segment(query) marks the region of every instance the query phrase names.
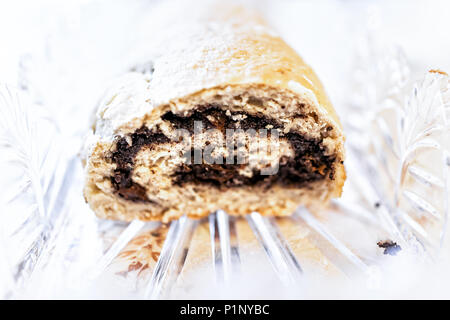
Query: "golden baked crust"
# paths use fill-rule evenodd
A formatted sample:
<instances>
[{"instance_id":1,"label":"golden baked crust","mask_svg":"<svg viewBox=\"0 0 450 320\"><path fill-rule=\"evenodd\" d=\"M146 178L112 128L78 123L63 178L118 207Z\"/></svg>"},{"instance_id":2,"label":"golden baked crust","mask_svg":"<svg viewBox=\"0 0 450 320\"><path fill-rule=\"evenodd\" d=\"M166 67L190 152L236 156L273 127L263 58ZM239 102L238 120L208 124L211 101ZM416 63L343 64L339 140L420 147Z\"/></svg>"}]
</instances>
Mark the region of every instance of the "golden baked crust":
<instances>
[{"instance_id":1,"label":"golden baked crust","mask_svg":"<svg viewBox=\"0 0 450 320\"><path fill-rule=\"evenodd\" d=\"M240 215L255 211L269 215L290 215L299 204L313 205L326 203L330 198L340 196L345 179L343 142L344 138L340 122L316 74L281 38L274 34L257 15L240 7L219 4L220 9L214 6L205 8L195 19L168 27L167 42L153 60L153 74L131 72L123 76L106 93L99 106L94 132L88 140L86 151L86 183L84 194L92 209L102 218L129 220L135 219L168 221L186 213L194 217L202 217L220 208L231 214ZM277 120L284 135L294 132L308 139L316 141L325 155L333 158L332 173L320 181L313 181L301 187L273 185L268 188L255 185L221 189L195 183L178 186L170 179L174 174L174 161L160 155L172 153L176 148L167 141L153 148L142 148L135 157L131 170L132 180L140 191L148 197L149 202L131 201L118 195L114 180L118 165L113 159L118 150L118 142L122 137L131 147L131 137L139 129L159 130L169 137L173 132L171 124L162 119L169 113L185 117L207 105L216 106L221 111ZM158 165L155 158L162 159Z\"/></svg>"}]
</instances>

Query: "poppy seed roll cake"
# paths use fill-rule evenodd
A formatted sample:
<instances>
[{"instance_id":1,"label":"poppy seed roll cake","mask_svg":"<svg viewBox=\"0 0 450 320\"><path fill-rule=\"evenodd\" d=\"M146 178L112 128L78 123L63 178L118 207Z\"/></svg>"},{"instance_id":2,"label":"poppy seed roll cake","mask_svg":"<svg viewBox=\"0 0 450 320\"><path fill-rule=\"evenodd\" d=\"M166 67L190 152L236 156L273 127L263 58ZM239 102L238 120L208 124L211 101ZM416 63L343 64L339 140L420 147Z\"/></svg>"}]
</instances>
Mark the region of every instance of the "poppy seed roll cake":
<instances>
[{"instance_id":1,"label":"poppy seed roll cake","mask_svg":"<svg viewBox=\"0 0 450 320\"><path fill-rule=\"evenodd\" d=\"M256 211L264 215L284 216L292 213L298 205L323 205L331 198L340 196L345 179L343 142L344 138L340 122L315 73L301 58L256 15L239 8L222 5L222 9L205 9L197 18L171 26L171 35L163 49L152 58L147 68L136 68L120 77L108 88L99 105L93 130L86 143L85 159L86 179L84 193L86 200L99 217L129 221L134 219L168 221L186 214L194 218L203 217L220 208L233 215L244 215Z\"/></svg>"}]
</instances>

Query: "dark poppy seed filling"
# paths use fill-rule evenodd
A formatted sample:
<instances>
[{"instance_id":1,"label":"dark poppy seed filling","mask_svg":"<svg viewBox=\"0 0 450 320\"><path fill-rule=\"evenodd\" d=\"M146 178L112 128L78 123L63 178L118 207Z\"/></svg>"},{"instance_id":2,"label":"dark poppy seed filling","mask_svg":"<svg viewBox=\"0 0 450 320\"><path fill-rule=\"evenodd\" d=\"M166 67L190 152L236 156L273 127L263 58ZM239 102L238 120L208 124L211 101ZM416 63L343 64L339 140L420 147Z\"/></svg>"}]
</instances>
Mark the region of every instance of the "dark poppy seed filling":
<instances>
[{"instance_id":1,"label":"dark poppy seed filling","mask_svg":"<svg viewBox=\"0 0 450 320\"><path fill-rule=\"evenodd\" d=\"M142 127L130 135L132 143L129 145L126 138L121 138L117 141L116 150L112 155L112 160L117 166L114 171L114 175L110 178L113 186L117 194L124 199L139 202L147 202L149 201L146 195L145 188L138 184L132 181L132 177L133 165L135 157L142 147L147 146L151 148L157 144L170 142L170 139L160 132L152 132L146 127Z\"/></svg>"},{"instance_id":2,"label":"dark poppy seed filling","mask_svg":"<svg viewBox=\"0 0 450 320\"><path fill-rule=\"evenodd\" d=\"M173 175L173 184L180 186L188 184L204 184L222 189L240 186L260 186L264 188L269 188L274 185L279 185L293 187L303 187L312 182L327 178L334 179L334 163L337 158L333 155L326 155L325 148L321 140L308 138L293 131L279 137L288 141L294 152L294 157L282 156L279 161L279 168L276 174L263 176L259 170L253 170L252 176L244 176L239 173L247 164L219 164L182 164L175 171ZM127 137L118 138L116 151L112 155L112 160L117 166L111 179L112 184L117 194L124 199L136 202L151 202L146 195L144 187L132 181L132 176L134 161L137 154L144 146L151 148L159 144L172 142L161 131L150 131L147 127L142 127ZM251 115L240 112L226 112L216 106L199 106L190 114L184 116L175 114L169 111L162 116L163 120L170 122L175 129L185 129L192 133L194 132L194 121L201 121L204 130L217 129L223 132L227 129L248 129L281 128L280 122L263 116ZM131 140L131 146L126 140Z\"/></svg>"},{"instance_id":3,"label":"dark poppy seed filling","mask_svg":"<svg viewBox=\"0 0 450 320\"><path fill-rule=\"evenodd\" d=\"M217 129L224 133L226 129L241 129L245 130L250 129L261 129L271 125L274 128L280 128L280 124L275 119L271 119L260 115L252 115L241 112L229 112L228 115L225 111L214 105L200 106L190 114L186 116L176 115L170 111L163 115L162 119L170 122L175 129L185 129L194 134L194 123L197 121L201 122L204 130L213 129ZM242 114L246 117L241 118Z\"/></svg>"},{"instance_id":4,"label":"dark poppy seed filling","mask_svg":"<svg viewBox=\"0 0 450 320\"><path fill-rule=\"evenodd\" d=\"M270 175L264 175L258 170L254 170L251 177L238 174L239 172L246 164L226 164L226 160L221 164L197 164L183 165L176 171L174 183L181 186L190 183L198 183L209 184L221 188L226 188L247 185L260 185L266 188L270 188L273 184L278 184L286 186L301 187L308 183L320 180L328 176L333 180L332 165L335 160L335 156L328 156L324 155L323 146L312 139L308 139L296 133L288 133L285 137L290 143L294 150L295 155L293 158L282 156L279 162L279 168L276 174ZM190 154L194 154L193 149Z\"/></svg>"}]
</instances>

